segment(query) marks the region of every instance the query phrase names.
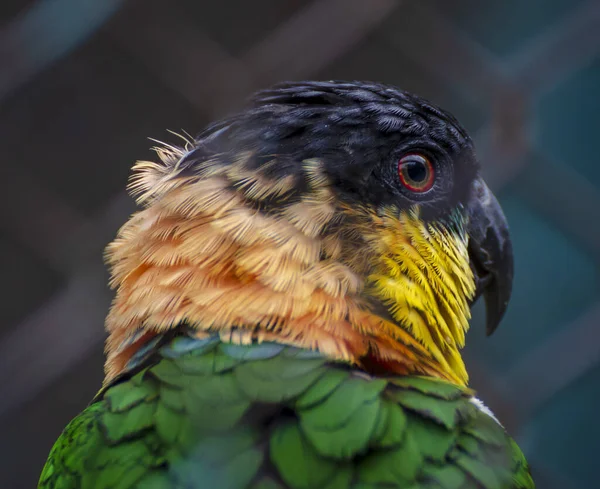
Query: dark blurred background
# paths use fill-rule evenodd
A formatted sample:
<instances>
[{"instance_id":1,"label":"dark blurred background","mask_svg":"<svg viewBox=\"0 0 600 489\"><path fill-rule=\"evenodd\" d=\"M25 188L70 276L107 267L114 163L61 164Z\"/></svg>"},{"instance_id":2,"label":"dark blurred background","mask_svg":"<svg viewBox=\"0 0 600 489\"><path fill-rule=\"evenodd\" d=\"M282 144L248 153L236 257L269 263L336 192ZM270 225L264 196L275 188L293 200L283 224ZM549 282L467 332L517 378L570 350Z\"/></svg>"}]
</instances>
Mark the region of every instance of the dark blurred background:
<instances>
[{"instance_id":1,"label":"dark blurred background","mask_svg":"<svg viewBox=\"0 0 600 489\"><path fill-rule=\"evenodd\" d=\"M481 306L477 306L466 354L473 384L527 453L541 489L589 489L598 487L597 457L600 452L600 291L599 284L600 248L600 3L596 0L251 0L142 0L1 0L0 15L0 488L33 488L48 451L65 424L86 405L102 382L103 321L111 298L101 251L135 207L124 190L132 162L152 157L148 137L177 142L165 129L195 133L211 120L237 108L252 91L278 81L293 79L368 79L391 83L415 92L454 112L475 137L487 181L500 198L511 225L516 257L514 298L502 327L491 339L484 338Z\"/></svg>"}]
</instances>

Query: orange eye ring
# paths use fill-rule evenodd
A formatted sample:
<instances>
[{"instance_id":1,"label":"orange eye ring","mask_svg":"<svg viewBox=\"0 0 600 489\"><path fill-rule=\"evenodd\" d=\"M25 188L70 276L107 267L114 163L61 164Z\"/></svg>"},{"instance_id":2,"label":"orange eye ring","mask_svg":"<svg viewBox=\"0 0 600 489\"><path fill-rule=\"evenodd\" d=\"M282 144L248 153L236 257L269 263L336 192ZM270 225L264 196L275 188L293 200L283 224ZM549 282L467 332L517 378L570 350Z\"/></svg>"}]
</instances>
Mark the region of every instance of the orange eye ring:
<instances>
[{"instance_id":1,"label":"orange eye ring","mask_svg":"<svg viewBox=\"0 0 600 489\"><path fill-rule=\"evenodd\" d=\"M432 163L428 158L421 154L415 153L404 155L398 162L398 173L402 184L409 190L416 193L422 193L431 189L434 182L434 171Z\"/></svg>"}]
</instances>

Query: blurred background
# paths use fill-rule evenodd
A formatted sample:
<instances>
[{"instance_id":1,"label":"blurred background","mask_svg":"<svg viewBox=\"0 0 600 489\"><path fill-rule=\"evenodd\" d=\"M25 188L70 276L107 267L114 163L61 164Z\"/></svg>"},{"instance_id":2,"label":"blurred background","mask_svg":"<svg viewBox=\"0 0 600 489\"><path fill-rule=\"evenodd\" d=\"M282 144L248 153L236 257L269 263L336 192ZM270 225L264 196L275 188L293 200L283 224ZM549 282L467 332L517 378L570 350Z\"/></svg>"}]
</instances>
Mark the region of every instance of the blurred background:
<instances>
[{"instance_id":1,"label":"blurred background","mask_svg":"<svg viewBox=\"0 0 600 489\"><path fill-rule=\"evenodd\" d=\"M514 297L503 325L493 337L485 339L481 305L477 306L466 355L474 386L526 451L541 489L589 489L598 486L596 458L600 452L600 166L598 147L600 131L600 3L596 0L250 0L169 0L1 0L0 11L0 488L33 488L50 447L66 423L89 402L103 380L103 321L111 299L101 251L135 207L124 190L132 162L153 157L148 137L178 142L167 130L198 132L210 121L237 108L251 92L274 82L293 79L367 79L391 83L419 94L452 111L475 137L487 181L500 198L512 227L516 259Z\"/></svg>"}]
</instances>

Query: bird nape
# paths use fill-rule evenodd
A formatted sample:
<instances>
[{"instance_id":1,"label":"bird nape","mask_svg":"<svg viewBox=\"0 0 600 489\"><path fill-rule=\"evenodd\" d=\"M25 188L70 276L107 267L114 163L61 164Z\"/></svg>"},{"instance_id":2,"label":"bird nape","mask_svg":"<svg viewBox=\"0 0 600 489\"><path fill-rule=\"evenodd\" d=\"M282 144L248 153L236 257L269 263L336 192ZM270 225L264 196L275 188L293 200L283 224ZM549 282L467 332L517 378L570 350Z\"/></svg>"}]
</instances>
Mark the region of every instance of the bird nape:
<instances>
[{"instance_id":1,"label":"bird nape","mask_svg":"<svg viewBox=\"0 0 600 489\"><path fill-rule=\"evenodd\" d=\"M534 487L523 453L467 386L468 376L461 356L473 301L483 294L488 309L488 334L494 331L505 312L511 292L513 265L508 228L499 204L482 179L470 137L453 116L413 94L378 83L329 81L284 83L257 93L242 112L213 124L181 147L164 145L156 149L161 162L137 162L130 187L142 208L121 229L106 251L116 296L107 318L106 382L91 404L67 426L53 448L40 478L39 488L232 488L268 488L529 489Z\"/></svg>"}]
</instances>

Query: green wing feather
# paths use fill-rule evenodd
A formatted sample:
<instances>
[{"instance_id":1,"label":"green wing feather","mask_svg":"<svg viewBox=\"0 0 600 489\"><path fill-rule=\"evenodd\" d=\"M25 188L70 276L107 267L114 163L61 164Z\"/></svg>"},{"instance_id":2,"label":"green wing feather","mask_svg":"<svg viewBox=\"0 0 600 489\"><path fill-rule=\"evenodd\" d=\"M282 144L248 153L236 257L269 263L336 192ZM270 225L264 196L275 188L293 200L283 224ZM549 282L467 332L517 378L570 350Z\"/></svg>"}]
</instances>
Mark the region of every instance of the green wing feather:
<instances>
[{"instance_id":1,"label":"green wing feather","mask_svg":"<svg viewBox=\"0 0 600 489\"><path fill-rule=\"evenodd\" d=\"M134 488L305 489L384 488L419 489L530 489L534 487L523 455L501 426L471 402L471 392L447 383L419 377L374 379L340 364L332 364L318 354L276 344L241 346L222 344L215 338L201 341L182 336L155 351L151 364L103 391L97 400L69 424L52 449L40 479L39 489L127 489Z\"/></svg>"}]
</instances>

